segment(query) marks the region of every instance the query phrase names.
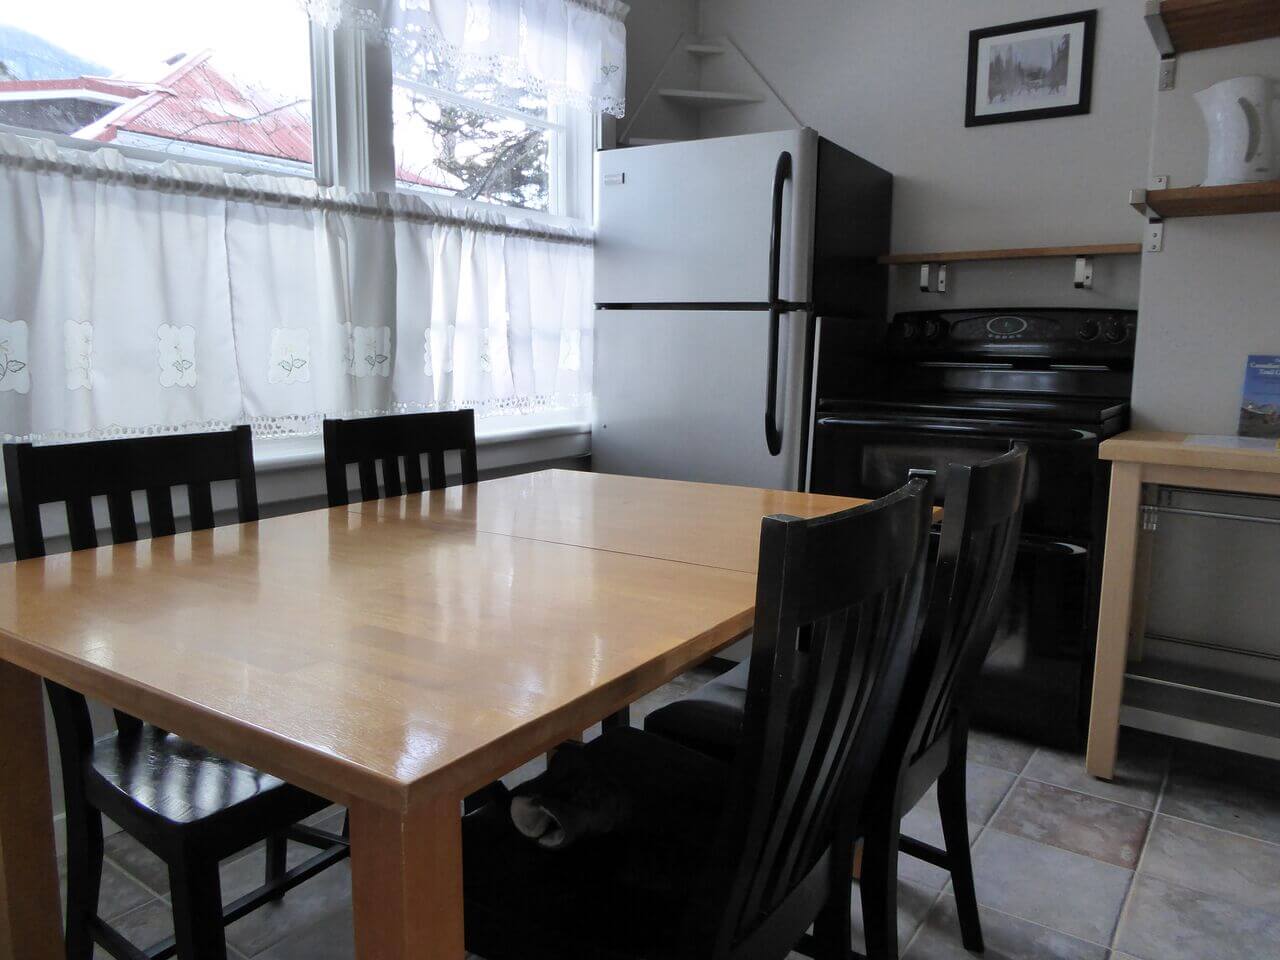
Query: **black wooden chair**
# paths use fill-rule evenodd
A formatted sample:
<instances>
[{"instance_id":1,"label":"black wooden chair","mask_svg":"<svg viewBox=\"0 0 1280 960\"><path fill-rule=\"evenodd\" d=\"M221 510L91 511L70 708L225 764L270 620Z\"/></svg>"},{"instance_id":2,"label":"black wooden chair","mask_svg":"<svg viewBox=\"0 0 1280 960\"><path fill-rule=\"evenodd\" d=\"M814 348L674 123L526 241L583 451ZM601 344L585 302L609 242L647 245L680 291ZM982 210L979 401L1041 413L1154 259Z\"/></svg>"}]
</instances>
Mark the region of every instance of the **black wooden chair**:
<instances>
[{"instance_id":1,"label":"black wooden chair","mask_svg":"<svg viewBox=\"0 0 1280 960\"><path fill-rule=\"evenodd\" d=\"M324 421L324 441L328 500L331 507L346 505L349 501L346 467L353 463L358 465L361 499L368 500L399 496L405 493L421 493L425 489L420 456L425 454L428 462L427 487L433 490L446 486L445 453L456 450L461 456L461 483L474 483L478 480L474 418L472 409L438 413L409 414L350 420L333 419ZM377 461L382 467L382 493L378 489ZM404 461L403 482L400 463Z\"/></svg>"},{"instance_id":2,"label":"black wooden chair","mask_svg":"<svg viewBox=\"0 0 1280 960\"><path fill-rule=\"evenodd\" d=\"M581 749L589 764L615 786L631 816L617 830L557 851L547 851L517 833L504 804L491 802L462 821L467 948L490 960L669 960L781 960L802 940L817 956L845 960L849 953L848 903L851 893L852 827L895 717L919 626L931 510L930 479L916 477L900 490L871 504L820 518L766 517L762 524L753 649L740 748L733 763L725 763L663 738L631 728L610 729Z\"/></svg>"},{"instance_id":3,"label":"black wooden chair","mask_svg":"<svg viewBox=\"0 0 1280 960\"><path fill-rule=\"evenodd\" d=\"M917 656L913 660L901 709L876 782L882 785L869 803L862 833L864 847L860 882L868 957L890 960L898 956L897 927L898 856L900 851L950 871L964 948L980 953L984 947L976 899L967 825L966 773L969 720L981 670L1005 605L1020 534L1027 456L1026 446L1016 443L1007 454L975 465L950 465L947 474L944 514L926 620ZM946 850L900 835L900 821L936 782Z\"/></svg>"},{"instance_id":4,"label":"black wooden chair","mask_svg":"<svg viewBox=\"0 0 1280 960\"><path fill-rule=\"evenodd\" d=\"M297 823L327 807L328 801L262 772L218 755L117 709L117 731L95 739L86 697L50 681L46 683L58 739L65 794L67 845L66 947L68 960L90 960L96 943L118 960L161 960L176 954L182 960L226 960L224 927L349 855L345 839ZM171 486L187 486L192 530L214 526L212 482L235 481L239 522L258 520L251 433L247 426L221 433L156 437L38 447L6 443L3 452L17 560L46 555L40 505L64 502L72 550L98 546L92 497L106 496L112 540L119 544L140 539L132 492L145 490L151 538L175 534ZM97 914L104 855L102 816L106 815L169 866L175 936L140 950ZM262 841L267 843L265 884L223 907L220 894L219 861ZM287 870L288 839L321 849L306 861Z\"/></svg>"},{"instance_id":5,"label":"black wooden chair","mask_svg":"<svg viewBox=\"0 0 1280 960\"><path fill-rule=\"evenodd\" d=\"M1007 454L973 466L951 465L947 473L945 509L927 616L898 717L875 780L881 786L869 800L859 830L864 842L861 884L867 955L874 960L897 957L897 864L900 851L947 869L951 874L965 948L980 952L983 946L975 894L967 828L965 778L969 717L982 662L986 658L1007 594L1019 537L1026 463L1026 446L1015 445ZM685 698L650 714L645 728L714 756L731 757L740 744L748 664L742 664ZM898 823L936 781L946 851L900 835Z\"/></svg>"}]
</instances>

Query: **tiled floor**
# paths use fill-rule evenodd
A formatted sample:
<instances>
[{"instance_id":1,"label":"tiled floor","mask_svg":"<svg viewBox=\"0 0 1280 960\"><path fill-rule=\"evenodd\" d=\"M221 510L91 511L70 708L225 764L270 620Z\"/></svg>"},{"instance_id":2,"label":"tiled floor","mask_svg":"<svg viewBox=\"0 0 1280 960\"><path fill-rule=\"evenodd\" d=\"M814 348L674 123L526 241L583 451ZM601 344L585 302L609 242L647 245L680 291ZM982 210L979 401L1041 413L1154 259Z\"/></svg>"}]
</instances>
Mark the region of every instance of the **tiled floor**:
<instances>
[{"instance_id":1,"label":"tiled floor","mask_svg":"<svg viewBox=\"0 0 1280 960\"><path fill-rule=\"evenodd\" d=\"M1082 758L978 732L972 737L968 778L971 835L987 960L1260 960L1280 956L1280 765L1126 730L1116 781L1106 784L1085 775ZM291 892L281 904L267 907L228 927L231 960L348 960L353 956L349 869L343 863ZM134 941L147 946L171 932L165 873L156 859L120 834L109 841L101 911ZM971 956L962 949L945 872L904 857L900 874L900 934L905 960L949 960ZM264 856L257 850L222 866L224 895L231 899L261 880ZM935 798L931 793L904 819L904 831L930 842L941 843ZM705 680L706 672L680 678L633 707L633 721ZM518 781L541 770L539 759L507 779Z\"/></svg>"}]
</instances>

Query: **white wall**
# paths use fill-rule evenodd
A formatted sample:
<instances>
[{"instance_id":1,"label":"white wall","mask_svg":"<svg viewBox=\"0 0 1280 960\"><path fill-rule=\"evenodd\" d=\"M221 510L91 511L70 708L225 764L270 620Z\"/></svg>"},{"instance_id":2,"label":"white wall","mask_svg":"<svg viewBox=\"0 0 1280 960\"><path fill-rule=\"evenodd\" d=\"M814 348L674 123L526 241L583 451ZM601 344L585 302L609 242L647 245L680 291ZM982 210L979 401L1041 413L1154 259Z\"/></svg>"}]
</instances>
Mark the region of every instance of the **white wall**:
<instances>
[{"instance_id":1,"label":"white wall","mask_svg":"<svg viewBox=\"0 0 1280 960\"><path fill-rule=\"evenodd\" d=\"M626 20L628 56L627 67L627 94L628 116L618 123L618 131L625 130L638 113L644 98L682 35L697 30L697 0L630 0L630 12ZM632 136L672 139L688 139L697 135L697 116L654 97L645 105L640 123L630 131ZM689 69L688 85L694 85L692 64L682 59L680 65Z\"/></svg>"},{"instance_id":2,"label":"white wall","mask_svg":"<svg viewBox=\"0 0 1280 960\"><path fill-rule=\"evenodd\" d=\"M1142 220L1126 206L1127 190L1145 181L1157 57L1135 0L1100 0L1092 112L1084 116L965 129L963 125L968 34L972 29L1065 12L1061 0L969 0L962 2L908 3L892 0L702 0L700 29L704 35L729 35L803 122L895 174L893 248L900 252L1101 242L1138 242ZM913 289L915 270L895 270L894 299L896 308L1017 305L1137 306L1138 257L1099 263L1094 291L1075 291L1069 262L956 266L952 272L952 293L926 296ZM706 113L703 135L748 132L771 121L748 106Z\"/></svg>"},{"instance_id":3,"label":"white wall","mask_svg":"<svg viewBox=\"0 0 1280 960\"><path fill-rule=\"evenodd\" d=\"M1246 356L1251 353L1280 354L1280 214L1251 215L1170 220L1165 225L1165 251L1144 257L1141 326L1135 372L1134 407L1136 424L1151 428L1225 434L1235 433ZM1176 89L1156 95L1150 173L1169 176L1171 186L1193 186L1205 178L1206 131L1193 94L1225 78L1256 73L1280 78L1280 38L1185 55L1179 59Z\"/></svg>"}]
</instances>

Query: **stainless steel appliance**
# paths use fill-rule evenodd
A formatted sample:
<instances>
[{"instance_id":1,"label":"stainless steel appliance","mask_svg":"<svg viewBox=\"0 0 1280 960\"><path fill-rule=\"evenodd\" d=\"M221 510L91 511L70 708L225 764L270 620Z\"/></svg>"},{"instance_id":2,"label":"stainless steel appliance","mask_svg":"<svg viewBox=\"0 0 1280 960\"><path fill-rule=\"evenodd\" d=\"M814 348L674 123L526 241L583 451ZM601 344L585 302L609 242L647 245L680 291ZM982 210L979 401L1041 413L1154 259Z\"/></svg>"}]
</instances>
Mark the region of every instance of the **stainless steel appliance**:
<instances>
[{"instance_id":1,"label":"stainless steel appliance","mask_svg":"<svg viewBox=\"0 0 1280 960\"><path fill-rule=\"evenodd\" d=\"M904 313L896 316L879 341L844 355L846 375L839 377L839 358L826 355L831 391L818 396L814 437L811 490L872 497L888 492L914 467L936 468L943 480L947 462L975 462L1006 449L1014 439L1030 447L1023 532L1010 603L987 662L975 721L1050 744L1073 746L1081 741L1088 711L1097 600L1103 542L1108 468L1096 455L1099 442L1127 428L1136 314L1129 311L1019 309Z\"/></svg>"},{"instance_id":2,"label":"stainless steel appliance","mask_svg":"<svg viewBox=\"0 0 1280 960\"><path fill-rule=\"evenodd\" d=\"M600 471L793 489L803 485L811 423L817 314L884 317L886 282L874 259L888 248L892 176L807 129L605 151L598 156L599 220L595 252L596 411L592 442L593 467Z\"/></svg>"}]
</instances>

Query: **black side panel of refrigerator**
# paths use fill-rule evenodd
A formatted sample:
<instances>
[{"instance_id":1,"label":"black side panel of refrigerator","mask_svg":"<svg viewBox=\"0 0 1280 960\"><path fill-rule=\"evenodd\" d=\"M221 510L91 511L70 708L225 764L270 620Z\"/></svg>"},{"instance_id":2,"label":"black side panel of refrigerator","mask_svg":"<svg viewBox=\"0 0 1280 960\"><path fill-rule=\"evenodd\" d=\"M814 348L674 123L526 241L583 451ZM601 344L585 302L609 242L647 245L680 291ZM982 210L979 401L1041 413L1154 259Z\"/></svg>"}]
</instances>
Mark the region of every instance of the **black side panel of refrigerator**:
<instances>
[{"instance_id":1,"label":"black side panel of refrigerator","mask_svg":"<svg viewBox=\"0 0 1280 960\"><path fill-rule=\"evenodd\" d=\"M815 314L885 319L887 308L887 269L876 263L876 258L889 252L893 175L821 137L818 148L812 298Z\"/></svg>"},{"instance_id":2,"label":"black side panel of refrigerator","mask_svg":"<svg viewBox=\"0 0 1280 960\"><path fill-rule=\"evenodd\" d=\"M855 389L874 389L878 364L868 359L872 347L879 345L886 329L888 305L888 268L877 263L878 257L889 252L892 215L893 175L821 137L818 148L814 251L813 299L820 324L816 381L811 387L818 397L847 394Z\"/></svg>"}]
</instances>

